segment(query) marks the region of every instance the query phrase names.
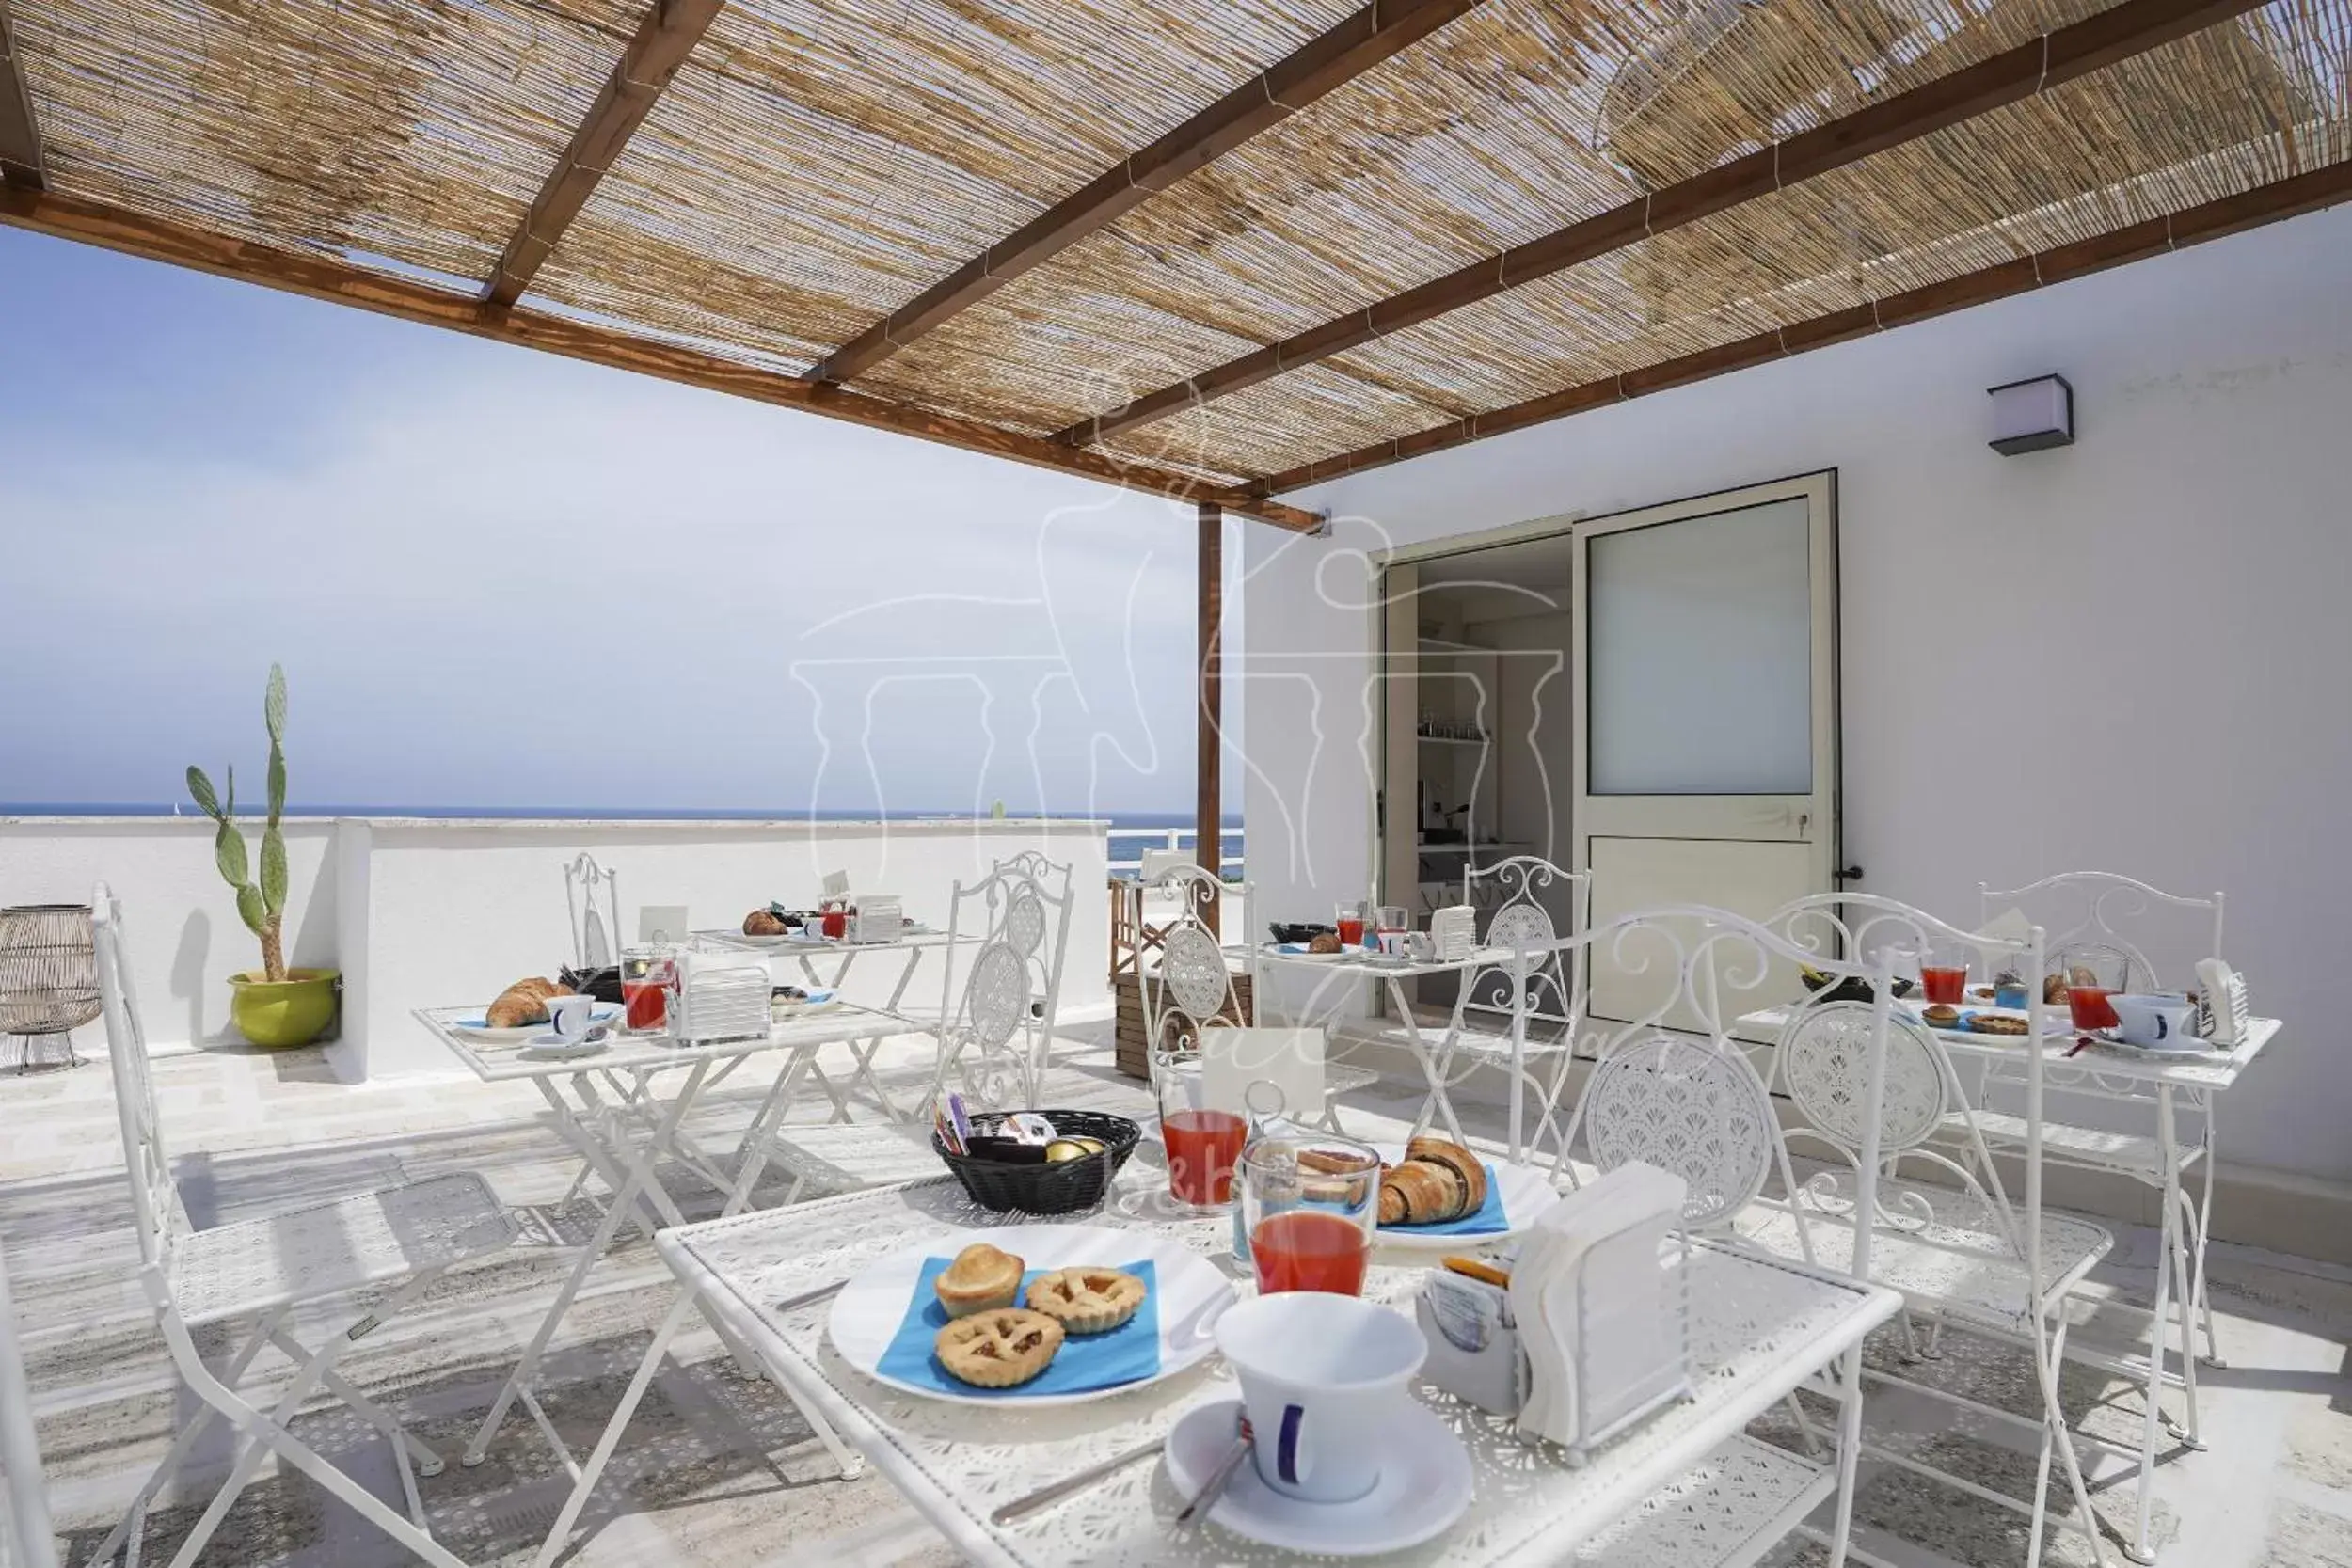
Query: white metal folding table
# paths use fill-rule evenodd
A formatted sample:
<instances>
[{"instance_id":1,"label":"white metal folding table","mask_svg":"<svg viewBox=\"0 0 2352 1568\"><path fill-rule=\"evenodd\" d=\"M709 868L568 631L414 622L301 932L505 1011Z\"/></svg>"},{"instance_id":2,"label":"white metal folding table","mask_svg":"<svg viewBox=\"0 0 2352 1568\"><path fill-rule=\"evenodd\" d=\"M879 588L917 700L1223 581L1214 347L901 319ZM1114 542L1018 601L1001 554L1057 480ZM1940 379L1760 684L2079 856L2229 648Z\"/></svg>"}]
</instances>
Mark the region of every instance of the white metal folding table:
<instances>
[{"instance_id":1,"label":"white metal folding table","mask_svg":"<svg viewBox=\"0 0 2352 1568\"><path fill-rule=\"evenodd\" d=\"M1268 966L1312 972L1322 979L1300 1013L1312 1013L1327 997L1331 1007L1341 1005L1358 981L1385 985L1401 1037L1425 1076L1428 1096L1416 1125L1435 1114L1456 1143L1468 1143L1448 1095L1448 1077L1455 1023L1450 1022L1434 1048L1413 1011L1404 982L1425 976L1493 969L1507 972L1515 958L1510 949L1481 947L1460 960L1295 954L1261 943L1252 955L1262 971ZM1514 1039L1507 1140L1509 1160L1516 1164L1524 1160L1524 1040ZM1271 989L1261 983L1253 985L1254 1005L1263 1012L1280 1004Z\"/></svg>"},{"instance_id":2,"label":"white metal folding table","mask_svg":"<svg viewBox=\"0 0 2352 1568\"><path fill-rule=\"evenodd\" d=\"M920 1026L923 1022L907 1011L906 995L927 952L955 945L971 945L985 940L982 933L967 932L956 935L928 926L909 925L894 940L873 941L749 937L739 931L707 930L693 933L695 940L707 948L742 952L769 958L787 958L796 962L810 988L841 990L861 956L902 953L903 960L885 1000L875 1009ZM852 1061L850 1090L863 1085L893 1122L906 1119L889 1099L874 1069L874 1058L884 1037L848 1041ZM808 1070L838 1108L845 1103L819 1064L812 1062ZM819 963L832 961L830 976L819 973Z\"/></svg>"},{"instance_id":3,"label":"white metal folding table","mask_svg":"<svg viewBox=\"0 0 2352 1568\"><path fill-rule=\"evenodd\" d=\"M851 1370L827 1338L830 1287L906 1245L964 1227L1037 1221L974 1209L953 1180L943 1178L663 1231L656 1244L682 1289L536 1560L554 1562L686 1314L694 1306L733 1328L782 1385L870 1457L967 1561L1001 1568L1234 1563L1283 1558L1215 1528L1175 1532L1171 1520L1182 1502L1155 1462L1155 1445L1187 1409L1232 1391L1221 1360L1114 1399L1050 1409L956 1405L911 1398ZM1754 1441L1743 1429L1899 1309L1896 1291L1701 1241L1690 1264L1694 1395L1600 1447L1579 1467L1555 1449L1520 1443L1508 1424L1425 1388L1421 1395L1471 1450L1476 1488L1468 1513L1438 1540L1384 1561L1524 1566L1576 1560L1620 1568L1753 1561L1756 1537L1779 1538L1834 1493L1849 1507L1859 1431L1858 1405L1839 1455L1813 1459ZM1159 1182L1157 1173L1130 1172L1103 1212L1068 1217L1076 1224L1129 1224L1173 1235L1231 1271L1229 1221L1165 1218L1123 1199ZM1057 1501L1004 1522L997 1510L1125 1453L1136 1460ZM1365 1293L1395 1305L1417 1291L1426 1270L1375 1263Z\"/></svg>"},{"instance_id":4,"label":"white metal folding table","mask_svg":"<svg viewBox=\"0 0 2352 1568\"><path fill-rule=\"evenodd\" d=\"M777 1024L764 1037L682 1046L664 1035L617 1035L602 1053L560 1059L526 1055L520 1047L489 1044L456 1029L455 1020L480 1015L480 1007L418 1009L415 1014L483 1083L531 1082L554 1112L557 1131L614 1195L461 1461L476 1465L516 1401L523 1404L568 1471L579 1471L532 1389L541 1356L595 1264L606 1253L625 1218L651 1233L684 1223L681 1210L656 1172L664 1158L684 1159L726 1196L723 1213L734 1214L747 1203L766 1165L769 1130L787 1113L821 1046L899 1032L899 1020L869 1009L838 1005ZM738 1169L731 1179L690 1146L681 1124L706 1088L753 1056L781 1052L790 1058L762 1101L739 1144ZM749 1353L727 1326L712 1324L743 1362L752 1365ZM626 1075L635 1084L609 1099L596 1085L617 1085ZM847 1112L837 1094L832 1096L838 1116Z\"/></svg>"}]
</instances>

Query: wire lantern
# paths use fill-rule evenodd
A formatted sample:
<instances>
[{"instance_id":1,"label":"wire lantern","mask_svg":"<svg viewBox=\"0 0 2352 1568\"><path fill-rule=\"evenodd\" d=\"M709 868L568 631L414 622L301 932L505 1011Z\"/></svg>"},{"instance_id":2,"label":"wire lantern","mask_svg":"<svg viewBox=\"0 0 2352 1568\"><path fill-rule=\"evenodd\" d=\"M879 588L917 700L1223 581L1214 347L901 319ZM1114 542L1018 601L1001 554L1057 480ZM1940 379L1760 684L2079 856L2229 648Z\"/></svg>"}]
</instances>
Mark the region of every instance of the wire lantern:
<instances>
[{"instance_id":1,"label":"wire lantern","mask_svg":"<svg viewBox=\"0 0 2352 1568\"><path fill-rule=\"evenodd\" d=\"M90 907L79 905L29 905L0 909L0 1035L24 1038L20 1069L30 1068L40 1043L53 1039L63 1040L66 1066L78 1065L69 1031L95 1020L101 1010Z\"/></svg>"}]
</instances>

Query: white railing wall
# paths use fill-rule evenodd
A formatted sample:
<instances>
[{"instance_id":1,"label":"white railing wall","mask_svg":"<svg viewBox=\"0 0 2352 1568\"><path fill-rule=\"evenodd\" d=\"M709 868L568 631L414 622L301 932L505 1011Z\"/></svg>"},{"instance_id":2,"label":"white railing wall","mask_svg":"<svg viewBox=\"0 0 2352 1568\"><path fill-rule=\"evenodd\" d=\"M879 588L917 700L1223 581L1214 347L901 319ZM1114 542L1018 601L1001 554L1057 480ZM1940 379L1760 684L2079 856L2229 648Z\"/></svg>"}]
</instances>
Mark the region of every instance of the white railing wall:
<instances>
[{"instance_id":1,"label":"white railing wall","mask_svg":"<svg viewBox=\"0 0 2352 1568\"><path fill-rule=\"evenodd\" d=\"M570 953L563 866L583 848L617 872L622 937L634 938L644 905L684 905L691 928L730 927L770 899L813 908L827 871L847 871L856 890L898 894L916 920L944 919L952 884L978 879L996 862L1029 848L1073 866L1075 895L1063 999L1065 1012L1105 1001L1108 922L1105 823L1097 820L645 821L349 817L289 820L289 963L343 972L343 1024L327 1055L341 1076L357 1081L450 1073L455 1063L408 1015L413 1006L484 1002L520 976L554 974ZM0 904L87 900L93 882L106 879L124 902L134 986L158 1050L231 1042L227 976L258 965L258 949L214 867L210 824L196 817L0 817ZM869 958L851 972L850 1000L880 1000L896 967ZM103 1045L94 1025L75 1037L85 1050ZM919 985L910 998L937 1002Z\"/></svg>"}]
</instances>

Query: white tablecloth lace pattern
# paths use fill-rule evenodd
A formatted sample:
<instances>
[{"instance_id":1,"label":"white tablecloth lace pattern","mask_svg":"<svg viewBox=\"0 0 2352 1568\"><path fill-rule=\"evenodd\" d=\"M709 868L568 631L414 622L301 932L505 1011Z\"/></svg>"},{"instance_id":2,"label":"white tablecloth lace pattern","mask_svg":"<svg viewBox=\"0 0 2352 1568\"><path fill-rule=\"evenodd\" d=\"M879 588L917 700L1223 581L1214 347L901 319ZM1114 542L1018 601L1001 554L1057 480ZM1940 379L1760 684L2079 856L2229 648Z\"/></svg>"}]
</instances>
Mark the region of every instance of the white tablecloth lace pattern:
<instances>
[{"instance_id":1,"label":"white tablecloth lace pattern","mask_svg":"<svg viewBox=\"0 0 2352 1568\"><path fill-rule=\"evenodd\" d=\"M779 1369L822 1405L955 1544L975 1560L1048 1568L1279 1562L1297 1558L1212 1528L1177 1533L1170 1523L1182 1504L1156 1459L1142 1459L1061 1501L1003 1526L989 1522L993 1509L1159 1436L1189 1407L1235 1393L1220 1357L1166 1382L1094 1403L1047 1409L956 1406L904 1395L851 1370L826 1337L832 1299L781 1311L773 1305L856 1273L873 1260L954 1229L1025 1221L976 1209L952 1180L933 1180L711 1222L664 1233L663 1245L683 1275L735 1299L722 1304L779 1359ZM1437 1541L1381 1561L1495 1564L1551 1561L1672 1482L1682 1463L1650 1477L1657 1460L1706 1426L1710 1448L1779 1396L1757 1392L1767 1380L1788 1384L1831 1358L1813 1352L1833 1338L1844 1345L1893 1309L1887 1293L1703 1243L1692 1257L1692 1347L1697 1394L1603 1448L1582 1467L1568 1466L1560 1450L1525 1445L1507 1423L1424 1386L1419 1395L1465 1442L1474 1465L1475 1497L1465 1518ZM1071 1217L1172 1236L1235 1275L1229 1220L1153 1217L1150 1212L1151 1180L1123 1180L1105 1215ZM1401 1305L1417 1291L1425 1269L1375 1265L1366 1294Z\"/></svg>"}]
</instances>

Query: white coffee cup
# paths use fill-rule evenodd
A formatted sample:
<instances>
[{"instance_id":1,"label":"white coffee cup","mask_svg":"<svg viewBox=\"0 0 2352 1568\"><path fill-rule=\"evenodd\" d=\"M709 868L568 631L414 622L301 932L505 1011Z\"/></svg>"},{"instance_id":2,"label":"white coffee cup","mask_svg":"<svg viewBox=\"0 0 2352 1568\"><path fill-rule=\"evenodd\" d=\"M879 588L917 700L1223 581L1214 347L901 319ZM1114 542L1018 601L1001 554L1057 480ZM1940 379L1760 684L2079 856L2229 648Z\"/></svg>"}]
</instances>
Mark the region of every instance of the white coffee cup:
<instances>
[{"instance_id":1,"label":"white coffee cup","mask_svg":"<svg viewBox=\"0 0 2352 1568\"><path fill-rule=\"evenodd\" d=\"M550 997L548 1002L550 1032L564 1040L576 1041L584 1038L594 1025L594 998L584 994L574 993Z\"/></svg>"},{"instance_id":2,"label":"white coffee cup","mask_svg":"<svg viewBox=\"0 0 2352 1568\"><path fill-rule=\"evenodd\" d=\"M2198 1007L2180 993L2125 993L2109 995L2107 1001L2118 1016L2120 1036L2125 1042L2148 1048L2174 1050L2199 1050L2205 1043L2194 1034Z\"/></svg>"},{"instance_id":3,"label":"white coffee cup","mask_svg":"<svg viewBox=\"0 0 2352 1568\"><path fill-rule=\"evenodd\" d=\"M1414 1322L1394 1310L1354 1297L1316 1291L1291 1291L1257 1297L1231 1307L1216 1322L1217 1346L1236 1373L1252 1430L1254 1466L1268 1487L1282 1495L1312 1502L1342 1503L1364 1497L1378 1481L1381 1447L1409 1400L1408 1384L1426 1355L1426 1342Z\"/></svg>"}]
</instances>

